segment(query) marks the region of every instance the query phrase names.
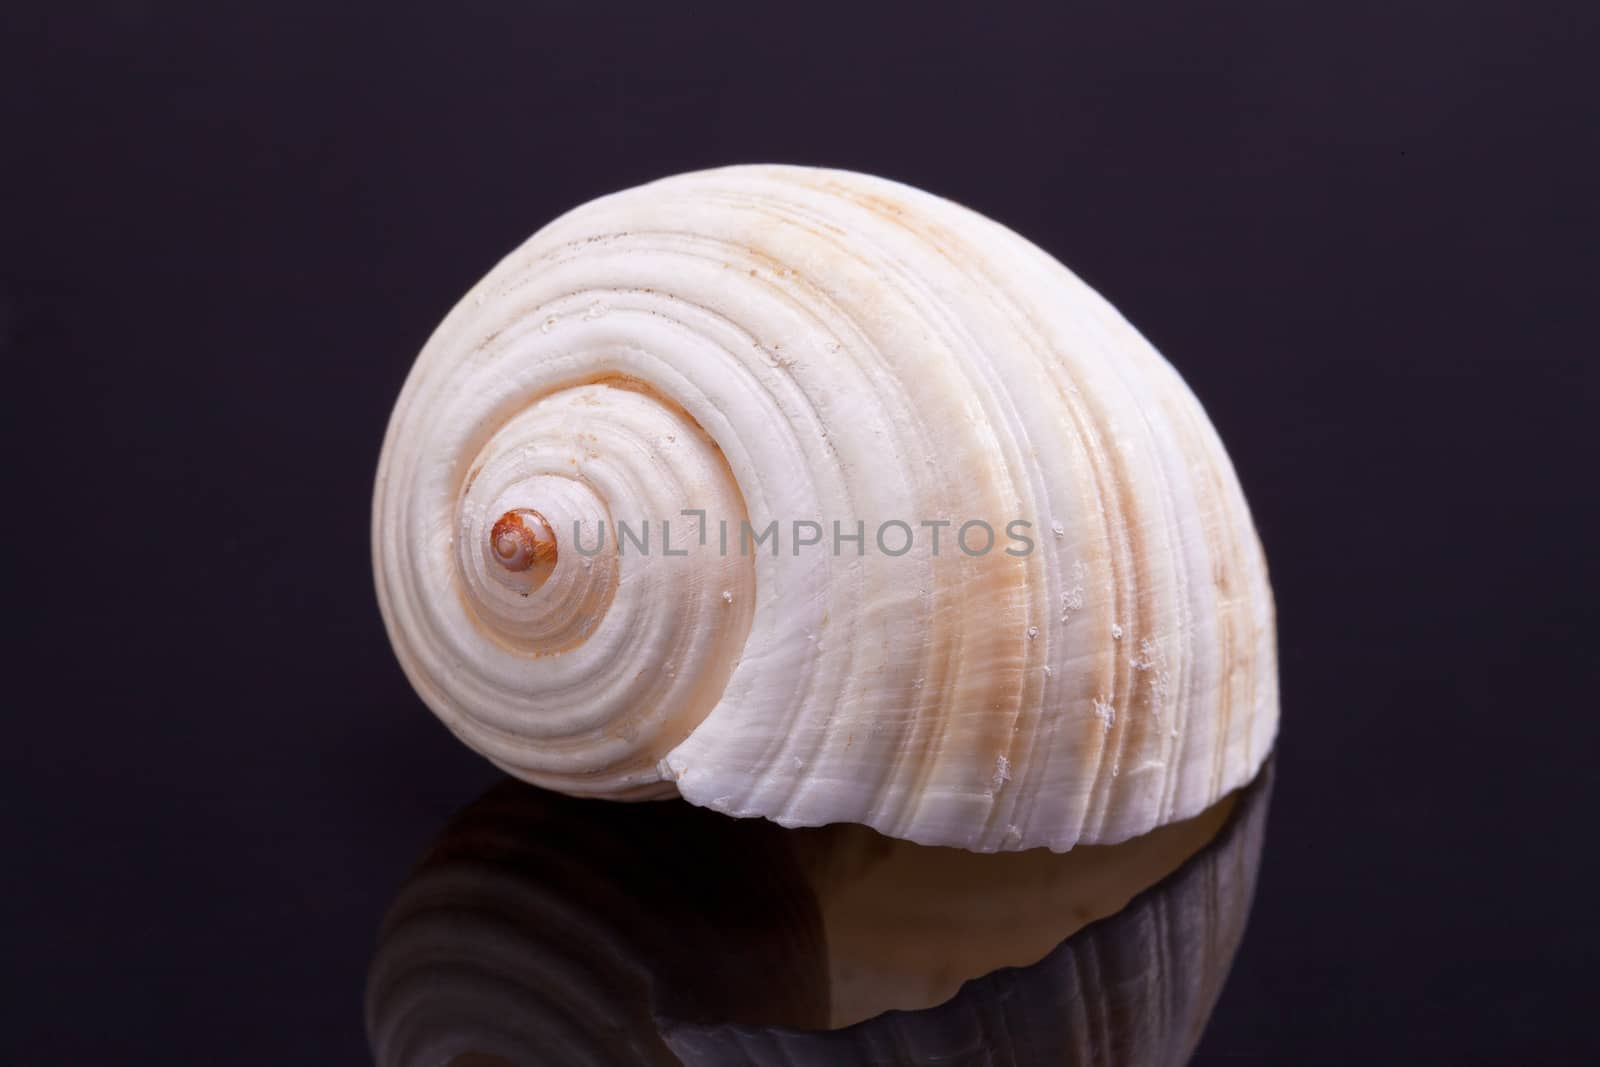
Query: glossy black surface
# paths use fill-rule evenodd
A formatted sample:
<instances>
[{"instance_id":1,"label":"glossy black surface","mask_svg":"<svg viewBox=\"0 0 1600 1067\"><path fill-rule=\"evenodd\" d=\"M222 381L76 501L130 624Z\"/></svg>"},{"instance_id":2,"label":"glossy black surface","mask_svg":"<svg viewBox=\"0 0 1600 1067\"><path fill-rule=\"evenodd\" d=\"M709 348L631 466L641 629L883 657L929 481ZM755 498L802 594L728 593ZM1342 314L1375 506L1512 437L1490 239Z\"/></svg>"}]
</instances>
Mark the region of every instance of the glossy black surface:
<instances>
[{"instance_id":1,"label":"glossy black surface","mask_svg":"<svg viewBox=\"0 0 1600 1067\"><path fill-rule=\"evenodd\" d=\"M556 1062L847 1067L901 1063L1183 1064L1199 1039L1247 924L1274 776L1270 764L1196 839L1164 834L1175 862L1151 885L1139 880L1109 914L1084 924L1072 912L1089 903L1072 885L1116 879L1118 870L1150 865L1142 844L1085 848L1079 855L982 856L897 843L852 826L793 831L759 820L732 820L682 804L608 805L568 799L507 779L457 815L400 889L385 918L367 985L368 1036L379 1067ZM1013 924L1034 924L1038 938L1010 930L1015 958L997 966L992 920L1002 908ZM927 974L952 975L959 985L928 987L918 1004L906 992Z\"/></svg>"},{"instance_id":2,"label":"glossy black surface","mask_svg":"<svg viewBox=\"0 0 1600 1067\"><path fill-rule=\"evenodd\" d=\"M362 997L382 918L415 856L498 776L439 727L410 692L388 650L371 591L365 524L384 420L414 353L453 301L502 254L554 214L597 194L681 169L749 159L825 163L887 174L960 200L1024 232L1102 291L1182 370L1228 443L1258 523L1277 590L1285 709L1271 819L1249 926L1196 1055L1196 1063L1585 1063L1600 1060L1600 927L1593 915L1597 663L1595 529L1597 27L1594 5L1488 3L961 6L946 13L853 5L682 7L485 4L465 10L279 3L221 14L211 5L11 4L0 15L0 333L7 420L8 631L0 945L3 1063L361 1063L369 1060Z\"/></svg>"}]
</instances>

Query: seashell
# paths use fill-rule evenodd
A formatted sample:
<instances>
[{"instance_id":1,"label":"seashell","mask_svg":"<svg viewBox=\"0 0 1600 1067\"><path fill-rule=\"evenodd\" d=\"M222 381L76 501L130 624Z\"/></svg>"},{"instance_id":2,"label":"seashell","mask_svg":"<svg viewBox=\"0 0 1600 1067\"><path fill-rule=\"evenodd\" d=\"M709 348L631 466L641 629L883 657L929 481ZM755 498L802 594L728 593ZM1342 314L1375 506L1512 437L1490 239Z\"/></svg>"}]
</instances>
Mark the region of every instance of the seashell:
<instances>
[{"instance_id":1,"label":"seashell","mask_svg":"<svg viewBox=\"0 0 1600 1067\"><path fill-rule=\"evenodd\" d=\"M765 821L731 821L684 804L596 806L507 780L458 814L400 890L386 915L368 977L365 1021L374 1060L383 1067L544 1063L795 1064L967 1063L1172 1064L1187 1062L1215 1003L1248 919L1270 797L1270 766L1254 785L1191 819L1119 845L986 856L886 839L858 825L787 832Z\"/></svg>"},{"instance_id":2,"label":"seashell","mask_svg":"<svg viewBox=\"0 0 1600 1067\"><path fill-rule=\"evenodd\" d=\"M378 601L400 663L422 699L463 741L518 778L576 795L637 799L680 795L697 805L796 826L852 821L910 841L988 852L1118 841L1200 812L1256 774L1274 739L1278 715L1273 606L1264 560L1241 489L1218 437L1178 373L1105 301L1043 251L998 224L942 199L881 178L800 167L743 166L673 177L587 203L549 224L494 268L445 318L412 367L389 424L376 480L372 535Z\"/></svg>"}]
</instances>

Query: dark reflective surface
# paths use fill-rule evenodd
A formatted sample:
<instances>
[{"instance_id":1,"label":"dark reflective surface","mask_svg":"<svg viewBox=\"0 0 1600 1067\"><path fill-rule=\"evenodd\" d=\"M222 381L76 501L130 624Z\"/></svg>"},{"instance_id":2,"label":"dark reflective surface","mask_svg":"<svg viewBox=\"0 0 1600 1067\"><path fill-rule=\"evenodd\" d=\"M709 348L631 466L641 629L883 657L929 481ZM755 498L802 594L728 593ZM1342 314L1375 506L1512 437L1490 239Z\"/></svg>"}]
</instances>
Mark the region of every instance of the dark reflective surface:
<instances>
[{"instance_id":1,"label":"dark reflective surface","mask_svg":"<svg viewBox=\"0 0 1600 1067\"><path fill-rule=\"evenodd\" d=\"M1270 764L1259 782L1193 820L1117 846L982 856L894 841L855 826L790 831L760 820L732 820L679 803L627 805L569 799L507 779L458 814L401 888L384 921L367 988L367 1027L375 1059L383 1067L482 1067L509 1064L838 1064L960 1063L1177 1064L1188 1060L1221 989L1249 913L1271 791Z\"/></svg>"}]
</instances>

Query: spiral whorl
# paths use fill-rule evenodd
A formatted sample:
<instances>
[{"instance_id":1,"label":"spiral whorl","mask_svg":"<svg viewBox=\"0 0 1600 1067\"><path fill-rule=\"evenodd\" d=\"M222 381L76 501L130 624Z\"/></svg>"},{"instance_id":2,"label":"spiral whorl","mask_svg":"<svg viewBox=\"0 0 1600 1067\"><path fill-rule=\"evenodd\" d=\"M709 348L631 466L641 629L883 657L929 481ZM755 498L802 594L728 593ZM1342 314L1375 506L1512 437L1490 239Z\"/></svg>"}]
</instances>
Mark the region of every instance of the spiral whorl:
<instances>
[{"instance_id":1,"label":"spiral whorl","mask_svg":"<svg viewBox=\"0 0 1600 1067\"><path fill-rule=\"evenodd\" d=\"M656 763L708 713L726 682L750 619L753 583L749 559L719 555L714 543L701 544L699 522L680 513L691 505L742 516L739 492L717 447L682 409L635 380L616 376L531 392L473 449L453 447L452 470L438 470L432 514L416 516L447 536L450 567L430 567L418 559L414 576L432 580L404 590L431 624L411 632L426 642L408 647L426 668L435 708L458 734L511 772L575 792L658 792ZM494 378L461 383L464 409L457 417L478 422ZM398 538L380 543L400 552L410 547ZM563 698L574 689L583 693L581 702Z\"/></svg>"},{"instance_id":2,"label":"spiral whorl","mask_svg":"<svg viewBox=\"0 0 1600 1067\"><path fill-rule=\"evenodd\" d=\"M1051 258L999 225L931 195L864 175L786 167L738 167L672 178L594 201L556 220L498 265L448 316L418 358L391 419L374 495L374 561L380 603L401 663L426 703L463 739L517 776L570 792L634 798L676 791L697 804L797 825L853 820L910 840L988 850L1118 840L1200 811L1256 773L1278 721L1271 593L1247 508L1222 446L1180 378L1113 309Z\"/></svg>"}]
</instances>

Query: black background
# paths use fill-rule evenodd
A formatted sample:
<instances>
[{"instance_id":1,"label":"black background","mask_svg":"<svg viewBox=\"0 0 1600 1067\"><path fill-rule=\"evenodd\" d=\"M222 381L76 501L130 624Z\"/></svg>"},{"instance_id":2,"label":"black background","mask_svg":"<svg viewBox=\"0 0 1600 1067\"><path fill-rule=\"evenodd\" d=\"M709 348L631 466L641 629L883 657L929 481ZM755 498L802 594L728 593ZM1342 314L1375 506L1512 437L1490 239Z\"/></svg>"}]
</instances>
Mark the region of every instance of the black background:
<instances>
[{"instance_id":1,"label":"black background","mask_svg":"<svg viewBox=\"0 0 1600 1067\"><path fill-rule=\"evenodd\" d=\"M1200 1053L1200 1062L1595 1062L1600 934L1592 909L1596 666L1594 533L1600 24L1592 4L1077 4L1038 10L970 2L941 15L908 6L442 5L433 10L270 3L225 16L137 2L6 9L0 67L0 335L7 385L11 685L6 714L1 1059L16 1063L360 1063L362 976L383 906L430 835L497 775L448 736L411 693L389 651L371 590L367 526L371 481L387 414L415 352L450 304L503 254L554 215L590 197L680 170L746 160L825 164L881 173L959 200L1030 236L1104 293L1181 369L1227 441L1260 527L1278 596L1284 718L1271 823L1253 923Z\"/></svg>"}]
</instances>

